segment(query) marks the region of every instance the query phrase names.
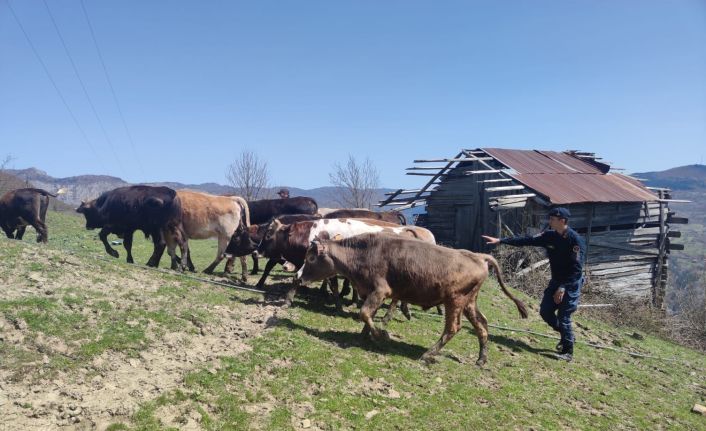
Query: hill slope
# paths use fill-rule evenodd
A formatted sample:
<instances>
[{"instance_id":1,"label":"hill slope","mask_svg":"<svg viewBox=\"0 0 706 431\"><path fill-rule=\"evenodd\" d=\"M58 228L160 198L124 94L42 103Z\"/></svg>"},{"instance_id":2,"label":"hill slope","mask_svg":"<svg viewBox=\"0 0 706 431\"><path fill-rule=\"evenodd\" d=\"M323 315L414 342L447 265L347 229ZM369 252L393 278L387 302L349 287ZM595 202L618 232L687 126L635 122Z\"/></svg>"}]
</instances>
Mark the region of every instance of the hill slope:
<instances>
[{"instance_id":1,"label":"hill slope","mask_svg":"<svg viewBox=\"0 0 706 431\"><path fill-rule=\"evenodd\" d=\"M83 229L80 217L49 212L49 247L36 246L30 233L23 242L0 239L0 282L4 286L0 304L0 404L3 410L3 424L11 429L50 428L69 424L68 429L161 429L168 427L183 429L448 429L569 428L578 429L653 428L703 429L706 418L690 413L692 405L706 401L706 363L703 355L650 336L632 337L633 330L613 328L591 320L589 308L577 312L577 338L659 356L679 358L677 362L637 358L618 352L577 345L575 362L562 364L549 357L556 340L531 334L491 328L488 365L481 369L474 365L479 345L468 324L442 351L439 364L424 366L417 359L441 335L442 323L438 317L415 311L412 322L396 319L389 325L392 341L376 344L361 337L355 307L347 306L345 316L335 315L332 305L299 296L293 309L284 310L263 302L261 295L195 281L177 274L148 271L107 257L94 233ZM492 324L548 332L537 315L537 299L524 297L532 311L529 321L521 321L513 304L499 292L495 282L488 282L480 294L480 308ZM192 241L196 266L202 269L215 253L214 241ZM136 240L135 259L144 263L150 253L149 242Z\"/></svg>"}]
</instances>

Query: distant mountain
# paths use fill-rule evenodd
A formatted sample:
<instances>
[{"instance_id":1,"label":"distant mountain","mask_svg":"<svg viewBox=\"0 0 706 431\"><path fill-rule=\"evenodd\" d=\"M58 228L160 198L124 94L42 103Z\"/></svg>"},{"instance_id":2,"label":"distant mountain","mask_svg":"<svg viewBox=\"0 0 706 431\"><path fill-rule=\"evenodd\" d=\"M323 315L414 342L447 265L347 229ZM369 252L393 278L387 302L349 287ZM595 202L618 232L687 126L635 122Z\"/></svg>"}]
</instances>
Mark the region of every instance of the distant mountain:
<instances>
[{"instance_id":1,"label":"distant mountain","mask_svg":"<svg viewBox=\"0 0 706 431\"><path fill-rule=\"evenodd\" d=\"M45 189L51 192L55 192L64 187L67 192L61 196L61 200L71 205L78 205L82 201L94 199L104 192L116 188L130 185L131 184L117 177L102 175L84 175L61 178L52 177L44 171L34 168L29 168L18 170L8 169L3 172L12 176L14 188L21 186L31 186ZM339 193L335 187L322 187L311 189L303 189L292 187L278 186L268 190L264 198L276 198L276 192L283 187L290 189L290 196L306 196L314 198L321 207L335 208L341 206L336 202L336 198ZM233 187L216 183L188 184L177 182L156 182L143 184L169 187L176 190L181 189L187 189L196 190L218 195L223 194L237 194L237 190ZM374 202L385 198L384 194L394 190L386 188L379 188Z\"/></svg>"},{"instance_id":2,"label":"distant mountain","mask_svg":"<svg viewBox=\"0 0 706 431\"><path fill-rule=\"evenodd\" d=\"M706 189L706 165L695 164L672 168L664 171L637 173L631 174L638 178L645 179L646 186L666 187L675 190L689 190Z\"/></svg>"}]
</instances>

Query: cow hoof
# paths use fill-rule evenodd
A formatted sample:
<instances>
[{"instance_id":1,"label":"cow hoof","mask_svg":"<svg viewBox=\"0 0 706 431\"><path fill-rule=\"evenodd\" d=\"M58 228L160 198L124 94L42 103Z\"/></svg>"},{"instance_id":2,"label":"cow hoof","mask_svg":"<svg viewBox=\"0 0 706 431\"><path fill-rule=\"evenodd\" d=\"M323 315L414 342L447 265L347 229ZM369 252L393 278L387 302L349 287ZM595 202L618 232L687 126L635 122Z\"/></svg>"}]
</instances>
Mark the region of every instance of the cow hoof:
<instances>
[{"instance_id":1,"label":"cow hoof","mask_svg":"<svg viewBox=\"0 0 706 431\"><path fill-rule=\"evenodd\" d=\"M108 252L109 255L115 258L117 258L119 257L119 253L116 251L114 250L112 250Z\"/></svg>"},{"instance_id":2,"label":"cow hoof","mask_svg":"<svg viewBox=\"0 0 706 431\"><path fill-rule=\"evenodd\" d=\"M484 366L487 362L487 358L480 358L476 361L476 365L480 367Z\"/></svg>"},{"instance_id":3,"label":"cow hoof","mask_svg":"<svg viewBox=\"0 0 706 431\"><path fill-rule=\"evenodd\" d=\"M438 363L438 358L434 355L426 354L426 353L419 359L427 365Z\"/></svg>"},{"instance_id":4,"label":"cow hoof","mask_svg":"<svg viewBox=\"0 0 706 431\"><path fill-rule=\"evenodd\" d=\"M241 277L240 281L244 284L246 284L248 280L246 276L242 276L244 277Z\"/></svg>"},{"instance_id":5,"label":"cow hoof","mask_svg":"<svg viewBox=\"0 0 706 431\"><path fill-rule=\"evenodd\" d=\"M391 338L387 330L382 329L378 329L377 334L375 337L376 340L381 341L386 341L386 342L391 340Z\"/></svg>"}]
</instances>

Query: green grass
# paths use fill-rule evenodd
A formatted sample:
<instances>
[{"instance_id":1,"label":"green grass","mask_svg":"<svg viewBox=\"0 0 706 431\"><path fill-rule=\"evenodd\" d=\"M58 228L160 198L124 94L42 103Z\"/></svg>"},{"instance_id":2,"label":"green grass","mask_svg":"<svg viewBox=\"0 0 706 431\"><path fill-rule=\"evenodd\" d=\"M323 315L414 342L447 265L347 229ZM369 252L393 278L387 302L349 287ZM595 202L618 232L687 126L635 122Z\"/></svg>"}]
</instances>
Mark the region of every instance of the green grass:
<instances>
[{"instance_id":1,"label":"green grass","mask_svg":"<svg viewBox=\"0 0 706 431\"><path fill-rule=\"evenodd\" d=\"M217 369L206 363L184 376L183 386L148 401L129 419L111 425L110 430L165 430L159 408L173 405L198 416L203 430L251 429L282 430L300 426L305 419L320 429L567 429L704 429L706 419L690 412L692 405L706 402L706 361L702 354L647 334L642 341L631 337L632 328L617 328L591 319L588 310L576 313L578 340L596 339L621 348L679 360L675 362L635 358L623 353L577 345L573 364L560 363L549 357L557 340L491 328L488 363L483 369L475 366L479 343L468 323L441 352L440 363L425 366L417 359L442 334L442 319L413 310L414 318L408 322L398 314L388 328L394 339L378 344L362 337L356 307L348 306L344 316L335 315L332 305L318 300L298 297L291 311L280 313L278 324L249 342L252 350L222 357ZM167 274L153 274L160 286L150 292L129 291L121 295L132 305L118 309L100 288L118 272L127 279L143 270L124 264L124 252L118 261L107 256L94 233L83 230L82 219L64 214L49 213L50 248L91 267L94 276L83 285L63 289L51 297L34 296L30 290L25 297L0 300L0 311L7 321L23 319L32 335L50 335L81 344L72 356L51 356L49 367L68 371L107 351L119 351L133 357L150 344L149 328L156 336L171 331L195 332L196 326L219 323L214 307L227 307L233 312L247 314L258 296ZM537 314L538 299L519 295L534 308L528 321L520 320L516 309L491 280L482 289L479 306L492 324L550 333ZM42 365L36 353L0 341L0 369L14 370L16 378L31 378ZM0 240L0 262L25 266L28 271L40 271L22 258L24 250L37 250L29 233L23 244ZM191 247L197 268L205 268L215 254L215 241L194 241ZM141 238L135 244L135 259L144 263L151 253L151 244ZM90 325L76 309L89 309L95 318Z\"/></svg>"}]
</instances>

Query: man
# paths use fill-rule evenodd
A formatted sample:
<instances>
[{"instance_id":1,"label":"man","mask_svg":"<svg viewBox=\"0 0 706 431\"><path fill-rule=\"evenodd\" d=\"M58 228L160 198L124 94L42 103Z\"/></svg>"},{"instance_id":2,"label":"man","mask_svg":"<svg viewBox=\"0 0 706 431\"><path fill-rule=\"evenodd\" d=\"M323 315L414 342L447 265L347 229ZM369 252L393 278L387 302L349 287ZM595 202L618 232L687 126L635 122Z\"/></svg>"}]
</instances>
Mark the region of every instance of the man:
<instances>
[{"instance_id":1,"label":"man","mask_svg":"<svg viewBox=\"0 0 706 431\"><path fill-rule=\"evenodd\" d=\"M571 314L577 310L583 279L582 275L585 250L585 244L583 240L568 224L570 213L568 209L559 207L549 211L549 229L533 236L510 237L501 239L483 235L488 244L506 244L516 246L534 246L543 247L547 250L551 271L551 279L547 288L544 292L540 307L540 315L546 323L561 334L561 339L557 346L558 351L557 358L569 362L573 359L574 336L572 329Z\"/></svg>"},{"instance_id":2,"label":"man","mask_svg":"<svg viewBox=\"0 0 706 431\"><path fill-rule=\"evenodd\" d=\"M277 193L280 197L280 198L285 199L289 198L289 190L285 188L281 188Z\"/></svg>"}]
</instances>

